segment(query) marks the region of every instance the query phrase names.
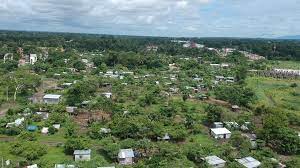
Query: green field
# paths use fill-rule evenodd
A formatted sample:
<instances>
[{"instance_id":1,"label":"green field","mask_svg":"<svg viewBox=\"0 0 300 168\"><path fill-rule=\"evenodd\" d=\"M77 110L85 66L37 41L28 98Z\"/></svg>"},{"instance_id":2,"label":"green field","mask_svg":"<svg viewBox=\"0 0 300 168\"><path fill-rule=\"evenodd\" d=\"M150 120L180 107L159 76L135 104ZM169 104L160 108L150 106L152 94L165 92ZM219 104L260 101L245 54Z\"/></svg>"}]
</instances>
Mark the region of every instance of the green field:
<instances>
[{"instance_id":1,"label":"green field","mask_svg":"<svg viewBox=\"0 0 300 168\"><path fill-rule=\"evenodd\" d=\"M300 80L277 79L272 78L258 77L252 77L247 79L247 83L249 87L251 87L255 91L257 98L257 104L260 105L265 105L267 106L279 108L280 110L292 112L296 112L300 115ZM298 86L294 88L290 86L295 82Z\"/></svg>"}]
</instances>

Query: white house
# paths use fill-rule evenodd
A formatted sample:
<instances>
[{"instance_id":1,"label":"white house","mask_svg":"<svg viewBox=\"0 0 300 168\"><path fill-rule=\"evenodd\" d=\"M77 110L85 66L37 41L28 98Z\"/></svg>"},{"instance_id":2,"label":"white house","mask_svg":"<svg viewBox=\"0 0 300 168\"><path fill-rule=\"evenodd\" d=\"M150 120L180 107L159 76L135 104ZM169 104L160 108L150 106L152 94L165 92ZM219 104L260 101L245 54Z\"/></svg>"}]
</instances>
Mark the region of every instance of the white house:
<instances>
[{"instance_id":1,"label":"white house","mask_svg":"<svg viewBox=\"0 0 300 168\"><path fill-rule=\"evenodd\" d=\"M216 139L229 139L231 135L231 132L226 128L211 128L210 131L211 136L212 136Z\"/></svg>"},{"instance_id":2,"label":"white house","mask_svg":"<svg viewBox=\"0 0 300 168\"><path fill-rule=\"evenodd\" d=\"M118 154L118 160L121 165L130 165L134 163L134 153L132 149L121 149Z\"/></svg>"},{"instance_id":3,"label":"white house","mask_svg":"<svg viewBox=\"0 0 300 168\"><path fill-rule=\"evenodd\" d=\"M109 99L112 98L112 93L108 92L106 93L102 93L105 97Z\"/></svg>"},{"instance_id":4,"label":"white house","mask_svg":"<svg viewBox=\"0 0 300 168\"><path fill-rule=\"evenodd\" d=\"M37 164L32 164L34 165L26 166L26 168L38 168Z\"/></svg>"},{"instance_id":5,"label":"white house","mask_svg":"<svg viewBox=\"0 0 300 168\"><path fill-rule=\"evenodd\" d=\"M226 161L216 156L209 156L204 158L210 167L215 168L221 168L225 167Z\"/></svg>"},{"instance_id":6,"label":"white house","mask_svg":"<svg viewBox=\"0 0 300 168\"><path fill-rule=\"evenodd\" d=\"M262 163L252 157L244 157L246 158L236 159L236 161L242 165L247 168L258 168L261 164Z\"/></svg>"},{"instance_id":7,"label":"white house","mask_svg":"<svg viewBox=\"0 0 300 168\"><path fill-rule=\"evenodd\" d=\"M32 65L36 63L38 59L37 54L30 54L29 59L31 65L32 63Z\"/></svg>"},{"instance_id":8,"label":"white house","mask_svg":"<svg viewBox=\"0 0 300 168\"><path fill-rule=\"evenodd\" d=\"M41 131L42 134L48 134L49 130L49 128L47 127L43 127Z\"/></svg>"},{"instance_id":9,"label":"white house","mask_svg":"<svg viewBox=\"0 0 300 168\"><path fill-rule=\"evenodd\" d=\"M60 102L61 96L62 95L52 94L46 94L43 98L43 102L47 104L58 104Z\"/></svg>"},{"instance_id":10,"label":"white house","mask_svg":"<svg viewBox=\"0 0 300 168\"><path fill-rule=\"evenodd\" d=\"M75 150L73 154L74 154L75 161L89 161L91 158L91 150L89 149L87 150Z\"/></svg>"},{"instance_id":11,"label":"white house","mask_svg":"<svg viewBox=\"0 0 300 168\"><path fill-rule=\"evenodd\" d=\"M59 164L55 164L55 168L75 168L75 165L71 165Z\"/></svg>"},{"instance_id":12,"label":"white house","mask_svg":"<svg viewBox=\"0 0 300 168\"><path fill-rule=\"evenodd\" d=\"M10 127L16 126L17 127L21 125L25 120L24 116L23 118L16 119L14 122L9 123L8 122L6 126L7 128Z\"/></svg>"}]
</instances>

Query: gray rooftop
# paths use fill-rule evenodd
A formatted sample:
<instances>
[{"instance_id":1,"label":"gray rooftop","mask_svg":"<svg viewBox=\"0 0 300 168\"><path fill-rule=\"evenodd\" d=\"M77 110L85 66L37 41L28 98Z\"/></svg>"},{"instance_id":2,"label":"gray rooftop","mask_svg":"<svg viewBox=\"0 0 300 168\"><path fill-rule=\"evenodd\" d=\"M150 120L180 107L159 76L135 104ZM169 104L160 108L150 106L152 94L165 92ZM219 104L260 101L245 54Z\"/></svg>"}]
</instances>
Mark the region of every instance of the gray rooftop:
<instances>
[{"instance_id":1,"label":"gray rooftop","mask_svg":"<svg viewBox=\"0 0 300 168\"><path fill-rule=\"evenodd\" d=\"M47 99L59 99L61 96L62 95L52 94L47 94L42 98Z\"/></svg>"},{"instance_id":2,"label":"gray rooftop","mask_svg":"<svg viewBox=\"0 0 300 168\"><path fill-rule=\"evenodd\" d=\"M134 153L132 149L121 149L118 154L118 158L133 158L134 157Z\"/></svg>"},{"instance_id":3,"label":"gray rooftop","mask_svg":"<svg viewBox=\"0 0 300 168\"><path fill-rule=\"evenodd\" d=\"M205 158L205 159L208 163L210 165L214 165L226 163L226 161L216 156L208 156L206 157Z\"/></svg>"},{"instance_id":4,"label":"gray rooftop","mask_svg":"<svg viewBox=\"0 0 300 168\"><path fill-rule=\"evenodd\" d=\"M236 159L239 163L248 168L256 168L262 164L257 160L252 157L244 157L246 158Z\"/></svg>"},{"instance_id":5,"label":"gray rooftop","mask_svg":"<svg viewBox=\"0 0 300 168\"><path fill-rule=\"evenodd\" d=\"M89 149L87 150L76 150L74 151L74 155L90 155L91 154L91 150Z\"/></svg>"}]
</instances>

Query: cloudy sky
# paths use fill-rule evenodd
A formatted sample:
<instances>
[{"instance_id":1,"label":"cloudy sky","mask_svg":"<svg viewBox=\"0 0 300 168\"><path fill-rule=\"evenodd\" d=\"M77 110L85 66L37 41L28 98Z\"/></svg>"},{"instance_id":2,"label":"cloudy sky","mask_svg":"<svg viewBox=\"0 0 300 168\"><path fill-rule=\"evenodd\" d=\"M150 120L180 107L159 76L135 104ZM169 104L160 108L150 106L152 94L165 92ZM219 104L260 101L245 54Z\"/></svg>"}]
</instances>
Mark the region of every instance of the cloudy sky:
<instances>
[{"instance_id":1,"label":"cloudy sky","mask_svg":"<svg viewBox=\"0 0 300 168\"><path fill-rule=\"evenodd\" d=\"M289 35L300 35L300 0L0 0L0 29L11 30L22 30L72 32L94 33L105 34L139 35L156 36L182 36L205 37L275 37Z\"/></svg>"}]
</instances>

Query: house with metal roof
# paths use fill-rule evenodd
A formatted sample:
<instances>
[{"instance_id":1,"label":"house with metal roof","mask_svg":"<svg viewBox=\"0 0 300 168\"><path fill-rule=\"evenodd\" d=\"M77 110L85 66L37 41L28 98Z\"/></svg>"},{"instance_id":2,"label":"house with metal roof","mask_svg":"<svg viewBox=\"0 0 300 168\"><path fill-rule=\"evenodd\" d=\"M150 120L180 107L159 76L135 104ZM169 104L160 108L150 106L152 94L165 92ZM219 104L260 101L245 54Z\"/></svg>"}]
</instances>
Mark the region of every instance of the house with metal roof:
<instances>
[{"instance_id":1,"label":"house with metal roof","mask_svg":"<svg viewBox=\"0 0 300 168\"><path fill-rule=\"evenodd\" d=\"M133 149L121 149L118 154L118 160L121 165L130 165L134 163L134 153Z\"/></svg>"},{"instance_id":2,"label":"house with metal roof","mask_svg":"<svg viewBox=\"0 0 300 168\"><path fill-rule=\"evenodd\" d=\"M208 156L204 158L206 162L207 162L210 167L215 168L221 168L225 167L226 161L216 156Z\"/></svg>"},{"instance_id":3,"label":"house with metal roof","mask_svg":"<svg viewBox=\"0 0 300 168\"><path fill-rule=\"evenodd\" d=\"M47 104L58 104L60 101L61 95L53 94L46 94L43 98L43 102Z\"/></svg>"},{"instance_id":4,"label":"house with metal roof","mask_svg":"<svg viewBox=\"0 0 300 168\"><path fill-rule=\"evenodd\" d=\"M75 165L71 165L59 164L55 164L55 168L75 168Z\"/></svg>"},{"instance_id":5,"label":"house with metal roof","mask_svg":"<svg viewBox=\"0 0 300 168\"><path fill-rule=\"evenodd\" d=\"M210 131L211 136L215 138L216 139L229 139L231 135L231 132L226 128L211 128Z\"/></svg>"},{"instance_id":6,"label":"house with metal roof","mask_svg":"<svg viewBox=\"0 0 300 168\"><path fill-rule=\"evenodd\" d=\"M258 168L261 164L262 163L252 157L244 157L246 158L236 159L236 161L242 165L247 168Z\"/></svg>"},{"instance_id":7,"label":"house with metal roof","mask_svg":"<svg viewBox=\"0 0 300 168\"><path fill-rule=\"evenodd\" d=\"M87 149L89 150L75 150L73 154L74 156L75 161L89 161L91 158L91 149Z\"/></svg>"}]
</instances>

